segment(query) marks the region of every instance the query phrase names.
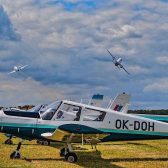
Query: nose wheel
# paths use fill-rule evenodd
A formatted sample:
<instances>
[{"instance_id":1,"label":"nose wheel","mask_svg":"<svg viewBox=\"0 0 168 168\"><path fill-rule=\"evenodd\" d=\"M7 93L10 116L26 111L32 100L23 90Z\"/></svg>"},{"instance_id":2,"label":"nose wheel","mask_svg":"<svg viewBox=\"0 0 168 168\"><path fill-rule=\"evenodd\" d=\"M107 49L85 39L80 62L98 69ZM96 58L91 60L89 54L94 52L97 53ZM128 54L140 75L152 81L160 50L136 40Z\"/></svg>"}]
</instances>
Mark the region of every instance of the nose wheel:
<instances>
[{"instance_id":1,"label":"nose wheel","mask_svg":"<svg viewBox=\"0 0 168 168\"><path fill-rule=\"evenodd\" d=\"M15 151L11 153L10 158L11 159L20 159L21 157L21 155L19 151Z\"/></svg>"},{"instance_id":2,"label":"nose wheel","mask_svg":"<svg viewBox=\"0 0 168 168\"><path fill-rule=\"evenodd\" d=\"M10 139L7 139L4 143L8 145L12 145L13 143L14 142Z\"/></svg>"},{"instance_id":3,"label":"nose wheel","mask_svg":"<svg viewBox=\"0 0 168 168\"><path fill-rule=\"evenodd\" d=\"M20 149L22 144L22 140L21 142L19 142L17 147L16 150L11 153L10 158L11 159L20 159L21 157Z\"/></svg>"}]
</instances>

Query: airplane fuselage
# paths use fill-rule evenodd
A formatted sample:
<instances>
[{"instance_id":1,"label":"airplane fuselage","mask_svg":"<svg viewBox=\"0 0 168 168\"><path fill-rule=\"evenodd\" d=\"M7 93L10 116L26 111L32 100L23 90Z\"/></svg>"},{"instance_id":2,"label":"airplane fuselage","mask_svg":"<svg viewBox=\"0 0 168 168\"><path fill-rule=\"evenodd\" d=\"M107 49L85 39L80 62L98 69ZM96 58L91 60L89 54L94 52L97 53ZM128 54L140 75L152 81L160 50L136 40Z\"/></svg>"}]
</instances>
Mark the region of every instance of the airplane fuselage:
<instances>
[{"instance_id":1,"label":"airplane fuselage","mask_svg":"<svg viewBox=\"0 0 168 168\"><path fill-rule=\"evenodd\" d=\"M0 110L0 131L4 133L9 133L23 138L30 139L46 139L41 134L48 133L52 133L60 129L72 133L76 134L79 138L82 133L87 137L97 137L101 141L129 140L148 139L164 139L168 137L168 124L163 122L128 114L118 113L109 109L100 108L96 107L68 101L63 101L61 105L57 109L52 118L52 119L47 118L45 119L37 114L30 112L13 112ZM76 111L70 111L68 114L66 110L68 106L73 106L74 110L80 109L80 118L76 119ZM64 141L64 138L60 139L60 137L56 137L53 141ZM73 142L77 142L81 140L77 139L74 138ZM96 114L100 114L99 116Z\"/></svg>"}]
</instances>

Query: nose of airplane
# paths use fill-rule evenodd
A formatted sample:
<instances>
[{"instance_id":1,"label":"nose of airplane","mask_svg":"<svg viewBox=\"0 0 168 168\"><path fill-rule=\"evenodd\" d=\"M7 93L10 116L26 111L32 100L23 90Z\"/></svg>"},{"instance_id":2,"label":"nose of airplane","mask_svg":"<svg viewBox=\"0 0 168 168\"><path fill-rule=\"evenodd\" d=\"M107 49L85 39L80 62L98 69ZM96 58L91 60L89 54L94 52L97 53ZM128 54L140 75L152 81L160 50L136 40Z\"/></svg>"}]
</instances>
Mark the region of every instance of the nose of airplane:
<instances>
[{"instance_id":1,"label":"nose of airplane","mask_svg":"<svg viewBox=\"0 0 168 168\"><path fill-rule=\"evenodd\" d=\"M2 116L3 112L3 109L1 109L0 112L0 123L1 121Z\"/></svg>"}]
</instances>

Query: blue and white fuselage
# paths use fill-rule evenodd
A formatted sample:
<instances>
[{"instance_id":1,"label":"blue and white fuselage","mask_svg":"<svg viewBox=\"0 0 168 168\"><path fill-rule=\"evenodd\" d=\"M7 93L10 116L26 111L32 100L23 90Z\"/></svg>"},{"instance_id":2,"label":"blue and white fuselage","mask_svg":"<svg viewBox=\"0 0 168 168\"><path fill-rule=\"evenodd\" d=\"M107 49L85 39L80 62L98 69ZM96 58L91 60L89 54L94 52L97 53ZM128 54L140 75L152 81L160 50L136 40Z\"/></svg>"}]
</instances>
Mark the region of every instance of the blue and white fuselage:
<instances>
[{"instance_id":1,"label":"blue and white fuselage","mask_svg":"<svg viewBox=\"0 0 168 168\"><path fill-rule=\"evenodd\" d=\"M69 139L72 133L74 137L77 135L83 134L90 137L95 136L101 141L127 140L150 139L160 139L168 137L168 124L163 122L150 119L138 116L128 114L118 113L110 109L101 108L65 100L63 101L58 101L48 106L38 113L15 111L0 111L0 128L1 132L5 133L9 133L23 138L30 139L48 139L54 141L61 141L65 142L70 140ZM71 142L76 142L79 140L74 138L74 140L71 136Z\"/></svg>"}]
</instances>

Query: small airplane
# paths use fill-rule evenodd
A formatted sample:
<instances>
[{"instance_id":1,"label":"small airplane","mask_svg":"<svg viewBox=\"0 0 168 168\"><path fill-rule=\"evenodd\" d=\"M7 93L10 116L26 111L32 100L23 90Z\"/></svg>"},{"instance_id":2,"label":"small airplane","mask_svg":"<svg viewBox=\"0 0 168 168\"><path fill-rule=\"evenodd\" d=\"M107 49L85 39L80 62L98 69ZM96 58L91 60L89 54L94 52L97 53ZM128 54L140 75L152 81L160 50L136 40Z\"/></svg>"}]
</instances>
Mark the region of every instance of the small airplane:
<instances>
[{"instance_id":1,"label":"small airplane","mask_svg":"<svg viewBox=\"0 0 168 168\"><path fill-rule=\"evenodd\" d=\"M25 65L23 66L14 66L13 71L9 72L8 75L14 73L21 71L29 65Z\"/></svg>"},{"instance_id":2,"label":"small airplane","mask_svg":"<svg viewBox=\"0 0 168 168\"><path fill-rule=\"evenodd\" d=\"M110 108L117 112L123 112L127 113L127 111L125 111L126 107L129 102L130 95L128 95L124 92L122 93L117 95L114 100L109 103L108 108ZM98 94L94 94L90 100L89 103L89 105L100 107L103 101L103 96L105 95ZM23 111L34 112L39 112L48 105L37 105L32 108L28 110L22 110L18 108L5 108L5 110L14 111L20 111L25 112ZM5 136L9 139L6 139L4 143L8 145L12 145L13 143L12 138L17 137L10 134L5 134ZM37 141L38 144L47 146L50 145L50 141L48 140L40 140L42 139L38 140Z\"/></svg>"},{"instance_id":3,"label":"small airplane","mask_svg":"<svg viewBox=\"0 0 168 168\"><path fill-rule=\"evenodd\" d=\"M31 140L36 139L42 139L57 142L61 142L65 143L65 148L60 149L60 156L64 156L65 160L72 163L78 160L76 153L72 149L71 143L81 143L82 137L87 140L90 139L97 143L104 142L112 141L133 140L156 139L168 139L168 123L147 118L124 113L123 110L127 108L123 107L118 107L122 105L118 104L114 106L112 104L107 108L98 107L82 103L78 103L74 101L63 100L61 101L57 101L46 107L39 112L24 112L18 111L0 110L0 132L5 133L9 133L22 138ZM21 158L20 149L23 141L19 142L16 150L10 154L10 159L17 159Z\"/></svg>"},{"instance_id":4,"label":"small airplane","mask_svg":"<svg viewBox=\"0 0 168 168\"><path fill-rule=\"evenodd\" d=\"M116 67L120 68L118 69L122 69L128 74L130 74L124 67L121 63L122 63L122 58L120 58L116 59L116 57L112 55L112 53L107 49L106 49L108 53L112 56L112 61Z\"/></svg>"},{"instance_id":5,"label":"small airplane","mask_svg":"<svg viewBox=\"0 0 168 168\"><path fill-rule=\"evenodd\" d=\"M24 110L19 108L15 108L11 107L12 108L6 108L6 110L13 111L18 111L25 112L23 111L27 112L25 111L34 112L38 112L47 106L45 105L37 105L28 110ZM7 138L4 142L4 144L10 145L14 145L13 144L12 138L16 138L17 137L11 134L5 134L5 135L8 139ZM45 145L45 146L50 145L50 141L46 141L38 140L37 141L38 144Z\"/></svg>"}]
</instances>

